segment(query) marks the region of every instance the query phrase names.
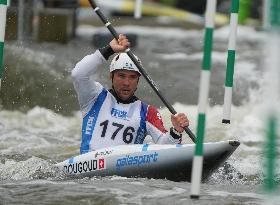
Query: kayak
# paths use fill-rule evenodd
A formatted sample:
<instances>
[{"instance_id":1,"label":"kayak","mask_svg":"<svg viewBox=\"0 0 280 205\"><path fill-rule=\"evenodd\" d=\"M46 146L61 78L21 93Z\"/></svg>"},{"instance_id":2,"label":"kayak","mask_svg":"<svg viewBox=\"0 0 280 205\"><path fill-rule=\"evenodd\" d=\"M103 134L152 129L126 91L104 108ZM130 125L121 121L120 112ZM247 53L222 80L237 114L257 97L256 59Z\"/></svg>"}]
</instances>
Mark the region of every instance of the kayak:
<instances>
[{"instance_id":1,"label":"kayak","mask_svg":"<svg viewBox=\"0 0 280 205\"><path fill-rule=\"evenodd\" d=\"M191 181L192 161L195 148L195 144L187 144L181 145L179 144L169 145L149 144L135 145L122 145L100 149L70 158L55 165L67 175L77 177L99 177L110 176L135 177L161 179L166 179L174 181ZM204 143L204 155L202 179L204 181L224 163L232 154L240 144L239 141L229 140L231 141L225 141L209 143Z\"/></svg>"}]
</instances>

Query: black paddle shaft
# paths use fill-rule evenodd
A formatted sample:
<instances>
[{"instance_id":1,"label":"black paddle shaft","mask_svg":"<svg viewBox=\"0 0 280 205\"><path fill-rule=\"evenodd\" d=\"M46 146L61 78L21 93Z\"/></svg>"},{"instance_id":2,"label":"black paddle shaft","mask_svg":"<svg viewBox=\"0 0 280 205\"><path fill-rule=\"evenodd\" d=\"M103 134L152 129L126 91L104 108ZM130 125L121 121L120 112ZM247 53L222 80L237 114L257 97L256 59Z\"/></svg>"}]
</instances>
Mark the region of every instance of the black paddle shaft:
<instances>
[{"instance_id":1,"label":"black paddle shaft","mask_svg":"<svg viewBox=\"0 0 280 205\"><path fill-rule=\"evenodd\" d=\"M171 113L175 115L177 113L170 103L167 100L163 95L155 83L150 77L141 65L137 60L129 48L125 51L130 58L139 70L140 72L152 88L165 105L169 110ZM118 40L119 36L115 29L103 14L100 10L100 9L93 0L89 0L89 2L91 6L94 10L101 20L105 25L116 40ZM195 143L195 136L192 132L188 127L184 127L184 129L194 143Z\"/></svg>"}]
</instances>

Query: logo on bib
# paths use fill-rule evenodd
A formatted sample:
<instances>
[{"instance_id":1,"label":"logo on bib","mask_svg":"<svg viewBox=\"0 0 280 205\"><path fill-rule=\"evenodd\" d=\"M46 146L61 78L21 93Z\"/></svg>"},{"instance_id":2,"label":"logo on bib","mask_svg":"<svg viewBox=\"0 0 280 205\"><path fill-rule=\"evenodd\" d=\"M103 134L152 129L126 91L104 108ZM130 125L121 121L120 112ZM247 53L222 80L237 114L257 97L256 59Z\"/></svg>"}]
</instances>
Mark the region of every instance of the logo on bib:
<instances>
[{"instance_id":1,"label":"logo on bib","mask_svg":"<svg viewBox=\"0 0 280 205\"><path fill-rule=\"evenodd\" d=\"M91 134L93 127L92 128L93 124L92 126L94 118L95 117L91 117L91 115L88 119L86 127L86 134L89 135Z\"/></svg>"},{"instance_id":2,"label":"logo on bib","mask_svg":"<svg viewBox=\"0 0 280 205\"><path fill-rule=\"evenodd\" d=\"M125 111L119 110L115 108L112 108L111 112L111 116L122 119L127 120L128 116L128 113Z\"/></svg>"}]
</instances>

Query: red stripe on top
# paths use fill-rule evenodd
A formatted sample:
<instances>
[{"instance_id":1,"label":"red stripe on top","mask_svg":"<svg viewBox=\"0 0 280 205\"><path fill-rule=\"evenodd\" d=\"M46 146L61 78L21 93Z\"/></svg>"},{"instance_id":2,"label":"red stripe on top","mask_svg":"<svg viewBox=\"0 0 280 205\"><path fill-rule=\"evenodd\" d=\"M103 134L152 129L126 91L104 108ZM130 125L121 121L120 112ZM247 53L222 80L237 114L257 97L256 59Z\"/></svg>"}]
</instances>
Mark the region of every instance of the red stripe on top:
<instances>
[{"instance_id":1,"label":"red stripe on top","mask_svg":"<svg viewBox=\"0 0 280 205\"><path fill-rule=\"evenodd\" d=\"M157 109L153 106L149 105L148 107L147 116L146 118L148 122L152 124L155 127L161 131L161 132L166 133L167 131L164 126L163 123L162 118L160 114Z\"/></svg>"}]
</instances>

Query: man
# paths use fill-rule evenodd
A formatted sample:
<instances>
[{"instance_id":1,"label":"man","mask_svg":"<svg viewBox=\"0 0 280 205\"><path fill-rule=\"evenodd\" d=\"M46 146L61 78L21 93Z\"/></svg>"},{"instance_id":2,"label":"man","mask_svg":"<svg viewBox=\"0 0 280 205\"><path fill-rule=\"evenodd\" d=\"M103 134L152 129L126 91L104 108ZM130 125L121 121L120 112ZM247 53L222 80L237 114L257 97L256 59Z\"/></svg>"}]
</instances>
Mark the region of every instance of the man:
<instances>
[{"instance_id":1,"label":"man","mask_svg":"<svg viewBox=\"0 0 280 205\"><path fill-rule=\"evenodd\" d=\"M182 136L183 128L189 124L187 117L183 114L171 115L171 120L174 127L170 129L169 134L165 128L160 115L156 108L141 101L134 95L138 85L141 74L137 68L124 51L131 45L125 35L120 35L118 40L112 40L109 45L96 51L95 53L87 56L77 63L72 72L72 76L74 80L74 86L77 93L83 117L82 134L82 141L80 149L81 154L94 150L106 147L124 144L142 144L147 134L150 135L155 143L162 144L172 144L181 142ZM112 89L108 90L104 88L101 84L90 79L90 76L94 74L99 66L107 60L113 53L120 53L114 57L110 66L110 78L112 82Z\"/></svg>"}]
</instances>

